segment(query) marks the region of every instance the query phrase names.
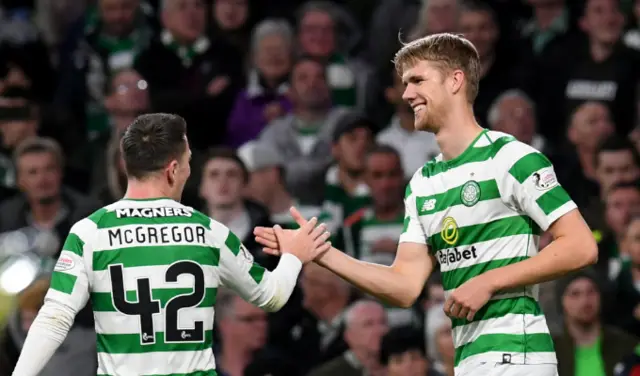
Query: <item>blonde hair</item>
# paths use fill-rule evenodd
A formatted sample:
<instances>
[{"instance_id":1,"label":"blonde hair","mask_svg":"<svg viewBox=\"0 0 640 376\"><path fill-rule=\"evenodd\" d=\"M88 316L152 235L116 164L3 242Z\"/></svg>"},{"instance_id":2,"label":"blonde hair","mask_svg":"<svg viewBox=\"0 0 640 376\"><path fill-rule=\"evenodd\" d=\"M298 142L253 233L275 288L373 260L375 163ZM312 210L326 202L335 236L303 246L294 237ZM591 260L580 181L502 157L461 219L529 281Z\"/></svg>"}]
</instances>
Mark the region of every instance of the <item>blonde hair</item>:
<instances>
[{"instance_id":1,"label":"blonde hair","mask_svg":"<svg viewBox=\"0 0 640 376\"><path fill-rule=\"evenodd\" d=\"M470 41L463 37L449 33L440 33L417 39L404 45L396 54L394 60L395 67L398 74L402 76L404 70L413 66L422 61L426 61L437 64L443 71L448 72L455 70L461 70L465 76L467 100L472 104L478 94L480 75L480 61L478 53L476 49Z\"/></svg>"}]
</instances>

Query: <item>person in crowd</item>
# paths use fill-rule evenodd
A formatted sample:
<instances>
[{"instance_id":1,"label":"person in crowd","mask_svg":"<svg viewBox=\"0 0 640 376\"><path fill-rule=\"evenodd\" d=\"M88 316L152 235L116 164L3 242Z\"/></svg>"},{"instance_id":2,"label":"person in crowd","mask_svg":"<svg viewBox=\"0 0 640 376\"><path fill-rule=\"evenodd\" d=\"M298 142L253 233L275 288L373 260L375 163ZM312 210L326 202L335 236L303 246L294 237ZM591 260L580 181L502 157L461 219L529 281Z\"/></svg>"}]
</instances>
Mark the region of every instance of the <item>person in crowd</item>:
<instances>
[{"instance_id":1,"label":"person in crowd","mask_svg":"<svg viewBox=\"0 0 640 376\"><path fill-rule=\"evenodd\" d=\"M281 361L287 361L278 354L267 354L271 350L265 347L268 331L268 320L267 313L261 309L245 301L237 295L224 288L218 290L216 305L216 323L220 339L220 345L216 355L217 371L220 376L243 376L248 366L261 358L275 358Z\"/></svg>"},{"instance_id":2,"label":"person in crowd","mask_svg":"<svg viewBox=\"0 0 640 376\"><path fill-rule=\"evenodd\" d=\"M386 313L383 307L377 302L369 300L359 300L352 304L345 313L345 330L344 335L345 341L348 345L348 350L340 356L322 365L310 372L308 376L331 376L335 375L350 376L362 376L366 375L377 376L386 375L386 371L380 361L380 350L382 337L388 330Z\"/></svg>"},{"instance_id":3,"label":"person in crowd","mask_svg":"<svg viewBox=\"0 0 640 376\"><path fill-rule=\"evenodd\" d=\"M222 39L237 50L241 54L242 58L238 63L244 63L246 57L247 51L250 51L251 35L254 24L253 20L252 7L249 0L214 0L212 8L212 34L214 38Z\"/></svg>"},{"instance_id":4,"label":"person in crowd","mask_svg":"<svg viewBox=\"0 0 640 376\"><path fill-rule=\"evenodd\" d=\"M298 200L288 192L285 182L285 161L277 151L269 145L259 141L249 141L237 150L238 156L243 160L250 174L249 181L244 196L265 206L269 211L271 220L274 224L278 224L284 228L291 229L298 227L288 210L295 205L307 218L317 217L321 222L328 221L328 213L323 212L321 206L305 205L299 205Z\"/></svg>"},{"instance_id":5,"label":"person in crowd","mask_svg":"<svg viewBox=\"0 0 640 376\"><path fill-rule=\"evenodd\" d=\"M285 174L288 190L305 204L321 204L324 192L322 182L327 169L333 161L331 150L334 131L339 121L349 112L343 107L331 107L331 102L324 63L310 57L306 56L297 60L292 68L290 98L292 102L292 113L271 122L260 135L260 140L279 150L286 162L285 169Z\"/></svg>"},{"instance_id":6,"label":"person in crowd","mask_svg":"<svg viewBox=\"0 0 640 376\"><path fill-rule=\"evenodd\" d=\"M433 369L438 376L454 376L455 349L453 344L451 320L445 315L442 303L433 306L427 310L426 317L426 346L429 357L433 363Z\"/></svg>"},{"instance_id":7,"label":"person in crowd","mask_svg":"<svg viewBox=\"0 0 640 376\"><path fill-rule=\"evenodd\" d=\"M615 324L626 332L640 338L640 293L636 287L640 284L640 217L636 216L630 220L625 233L625 235L620 246L623 253L628 255L628 262L623 263L621 270L615 281L615 299L614 303L615 307L612 311L616 313Z\"/></svg>"},{"instance_id":8,"label":"person in crowd","mask_svg":"<svg viewBox=\"0 0 640 376\"><path fill-rule=\"evenodd\" d=\"M614 127L608 109L603 104L596 102L587 102L577 107L571 117L567 133L567 138L570 144L566 149L559 152L563 161L558 171L558 178L579 207L583 208L588 205L588 201L593 197L598 195L600 189L597 182L596 163L596 156L600 143L614 133Z\"/></svg>"},{"instance_id":9,"label":"person in crowd","mask_svg":"<svg viewBox=\"0 0 640 376\"><path fill-rule=\"evenodd\" d=\"M640 0L633 1L632 22L631 27L625 33L623 37L623 41L626 46L635 50L640 51Z\"/></svg>"},{"instance_id":10,"label":"person in crowd","mask_svg":"<svg viewBox=\"0 0 640 376\"><path fill-rule=\"evenodd\" d=\"M62 70L55 100L58 105L74 114L77 119L81 119L86 128L87 137L91 141L110 133L110 124L109 109L105 107L105 99L110 92L111 82L116 74L120 71L132 68L137 56L148 47L157 29L151 9L139 0L98 0L95 8L88 11L84 18L84 28L82 36L78 40L66 42L74 44L74 48L60 58Z\"/></svg>"},{"instance_id":11,"label":"person in crowd","mask_svg":"<svg viewBox=\"0 0 640 376\"><path fill-rule=\"evenodd\" d=\"M323 208L330 214L331 221L328 226L335 231L339 228L343 221L356 211L371 203L370 189L364 180L365 165L367 152L372 146L374 141L373 134L375 127L368 119L356 114L350 114L340 121L334 131L333 136L332 154L336 162L326 171Z\"/></svg>"},{"instance_id":12,"label":"person in crowd","mask_svg":"<svg viewBox=\"0 0 640 376\"><path fill-rule=\"evenodd\" d=\"M304 374L320 364L340 356L347 348L344 337L345 311L353 299L351 287L337 276L316 264L310 263L304 267L300 281L300 291L294 293L290 300L280 312L271 315L269 328L270 332L270 345L296 359Z\"/></svg>"},{"instance_id":13,"label":"person in crowd","mask_svg":"<svg viewBox=\"0 0 640 376\"><path fill-rule=\"evenodd\" d=\"M431 368L426 352L424 336L419 330L409 326L393 328L382 338L380 352L381 364L386 367L386 376L435 376L434 372Z\"/></svg>"},{"instance_id":14,"label":"person in crowd","mask_svg":"<svg viewBox=\"0 0 640 376\"><path fill-rule=\"evenodd\" d=\"M615 366L625 355L630 354L638 343L638 339L615 328L610 327L604 324L601 317L602 301L602 288L597 276L592 271L586 270L565 277L558 285L558 295L564 314L564 333L554 337L554 344L557 355L559 376L570 376L586 374L612 375Z\"/></svg>"},{"instance_id":15,"label":"person in crowd","mask_svg":"<svg viewBox=\"0 0 640 376\"><path fill-rule=\"evenodd\" d=\"M531 6L533 13L533 17L521 28L521 36L523 40L531 49L534 55L538 56L555 44L561 43L573 32L568 8L565 0L528 0L527 3Z\"/></svg>"},{"instance_id":16,"label":"person in crowd","mask_svg":"<svg viewBox=\"0 0 640 376\"><path fill-rule=\"evenodd\" d=\"M0 374L8 376L12 374L29 329L38 312L44 303L45 296L49 287L50 282L48 278L40 277L18 295L16 312L10 317L0 337ZM75 326L68 334L64 341L39 375L44 376L57 376L63 374L82 376L95 376L97 366L95 333L94 328Z\"/></svg>"},{"instance_id":17,"label":"person in crowd","mask_svg":"<svg viewBox=\"0 0 640 376\"><path fill-rule=\"evenodd\" d=\"M231 46L219 39L209 38L206 33L206 22L205 5L203 0L162 0L161 5L161 18L163 30L137 58L134 67L148 82L152 108L154 111L174 113L184 117L188 124L188 135L192 149L205 150L209 147L222 144L225 140L226 124L233 102L244 81L244 70L239 53Z\"/></svg>"},{"instance_id":18,"label":"person in crowd","mask_svg":"<svg viewBox=\"0 0 640 376\"><path fill-rule=\"evenodd\" d=\"M332 104L353 108L360 111L366 111L370 106L374 90L372 86L375 82L372 69L361 60L350 58L343 54L339 49L336 33L337 21L334 16L336 12L335 6L330 2L311 1L303 5L298 11L299 15L297 22L298 33L297 38L298 46L301 53L322 61L326 67L327 84L330 89Z\"/></svg>"},{"instance_id":19,"label":"person in crowd","mask_svg":"<svg viewBox=\"0 0 640 376\"><path fill-rule=\"evenodd\" d=\"M254 256L258 259L260 264L271 270L276 266L277 261L263 253L260 246L255 242L252 232L254 227L266 224L271 224L268 211L261 205L252 201L245 200L243 196L244 191L249 181L249 173L247 167L232 149L221 147L210 150L202 167L202 177L198 193L204 202L203 212L228 227L241 241Z\"/></svg>"},{"instance_id":20,"label":"person in crowd","mask_svg":"<svg viewBox=\"0 0 640 376\"><path fill-rule=\"evenodd\" d=\"M493 130L499 131L513 135L516 139L533 147L549 157L553 154L551 147L544 137L537 132L537 124L535 108L535 104L529 96L521 90L517 89L509 89L496 98L489 109L487 119L489 127Z\"/></svg>"},{"instance_id":21,"label":"person in crowd","mask_svg":"<svg viewBox=\"0 0 640 376\"><path fill-rule=\"evenodd\" d=\"M246 142L257 138L266 125L278 118L287 114L291 111L291 104L287 96L289 91L288 79L291 68L293 53L293 31L285 20L265 20L256 26L253 32L251 47L252 67L249 73L247 87L237 95L227 126L227 145L237 148ZM221 0L217 3L224 2L230 0Z\"/></svg>"},{"instance_id":22,"label":"person in crowd","mask_svg":"<svg viewBox=\"0 0 640 376\"><path fill-rule=\"evenodd\" d=\"M441 153L433 133L416 131L414 127L414 114L412 108L401 98L404 91L404 86L400 77L394 68L391 74L392 84L385 91L385 95L388 102L393 105L395 112L388 126L379 132L376 137L377 144L386 144L396 148L401 157L405 178L408 181L418 169L420 169L425 163L434 158Z\"/></svg>"},{"instance_id":23,"label":"person in crowd","mask_svg":"<svg viewBox=\"0 0 640 376\"><path fill-rule=\"evenodd\" d=\"M459 31L460 23L461 6L463 2L458 0L434 0L436 1L423 2L418 14L417 24L411 34L412 39L418 38L433 34L447 32L455 32Z\"/></svg>"},{"instance_id":24,"label":"person in crowd","mask_svg":"<svg viewBox=\"0 0 640 376\"><path fill-rule=\"evenodd\" d=\"M608 191L617 184L633 182L640 178L640 156L630 141L625 138L614 135L601 141L594 156L595 168L595 175L599 188L599 194L588 197L587 205L583 206L584 218L591 227L598 242L602 240L607 234L608 230L605 218L605 201Z\"/></svg>"}]
</instances>

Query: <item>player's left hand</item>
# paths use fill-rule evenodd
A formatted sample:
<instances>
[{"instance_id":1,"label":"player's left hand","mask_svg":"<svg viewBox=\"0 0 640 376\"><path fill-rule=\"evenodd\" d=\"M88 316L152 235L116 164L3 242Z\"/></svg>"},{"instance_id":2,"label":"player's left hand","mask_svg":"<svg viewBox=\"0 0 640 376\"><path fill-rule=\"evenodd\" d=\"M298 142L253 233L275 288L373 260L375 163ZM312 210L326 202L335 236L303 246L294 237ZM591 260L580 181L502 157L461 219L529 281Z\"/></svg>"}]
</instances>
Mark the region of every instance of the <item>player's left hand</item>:
<instances>
[{"instance_id":1,"label":"player's left hand","mask_svg":"<svg viewBox=\"0 0 640 376\"><path fill-rule=\"evenodd\" d=\"M464 283L453 291L449 296L444 305L444 310L448 317L465 319L472 321L478 310L482 308L490 299L494 293L492 286L481 275L473 278Z\"/></svg>"}]
</instances>

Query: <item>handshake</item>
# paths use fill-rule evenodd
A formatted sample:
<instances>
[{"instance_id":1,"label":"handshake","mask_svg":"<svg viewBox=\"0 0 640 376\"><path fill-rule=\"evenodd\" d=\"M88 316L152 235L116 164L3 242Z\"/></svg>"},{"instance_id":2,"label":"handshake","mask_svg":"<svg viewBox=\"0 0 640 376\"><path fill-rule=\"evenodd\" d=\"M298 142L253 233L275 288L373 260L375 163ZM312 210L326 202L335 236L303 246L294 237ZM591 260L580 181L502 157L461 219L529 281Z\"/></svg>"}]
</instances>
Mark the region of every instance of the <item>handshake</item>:
<instances>
[{"instance_id":1,"label":"handshake","mask_svg":"<svg viewBox=\"0 0 640 376\"><path fill-rule=\"evenodd\" d=\"M296 208L292 207L289 211L300 228L296 230L286 230L277 225L273 227L256 227L254 230L255 240L264 247L263 251L268 254L278 256L285 253L289 253L295 256L304 264L315 260L331 249L332 245L329 239L331 235L324 223L317 225L318 220L315 217L308 221L304 218Z\"/></svg>"}]
</instances>

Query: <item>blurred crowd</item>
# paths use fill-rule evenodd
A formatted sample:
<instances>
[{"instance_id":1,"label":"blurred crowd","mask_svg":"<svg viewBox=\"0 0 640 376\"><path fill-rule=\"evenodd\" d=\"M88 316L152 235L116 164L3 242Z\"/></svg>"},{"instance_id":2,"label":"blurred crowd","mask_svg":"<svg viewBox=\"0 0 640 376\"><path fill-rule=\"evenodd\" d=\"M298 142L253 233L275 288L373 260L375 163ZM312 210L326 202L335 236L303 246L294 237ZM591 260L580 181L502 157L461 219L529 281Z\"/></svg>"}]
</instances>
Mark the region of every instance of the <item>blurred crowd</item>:
<instances>
[{"instance_id":1,"label":"blurred crowd","mask_svg":"<svg viewBox=\"0 0 640 376\"><path fill-rule=\"evenodd\" d=\"M287 210L295 204L306 217L317 216L331 228L334 244L358 259L391 264L402 229L404 188L409 177L440 151L432 134L413 132L413 110L401 99L404 88L391 62L402 42L438 32L463 33L476 47L482 60L480 90L474 109L481 126L509 133L550 156L560 180L580 208L600 246L598 266L541 286L540 301L555 340L560 376L636 376L640 374L640 76L640 0L344 0L322 1L288 0L0 0L0 314L3 326L0 336L0 376L11 374L30 325L43 302L49 284L47 275L73 222L122 197L127 187L118 146L119 135L136 116L149 112L173 112L186 118L193 156L192 175L182 201L228 226L264 266L273 268L278 260L264 254L252 237L253 226L295 226ZM454 353L449 320L442 311L444 294L438 273L434 273L416 305L409 309L390 308L366 297L326 270L311 264L304 268L297 291L282 311L269 315L222 288L217 294L215 351L219 376L331 376L453 376ZM41 375L95 376L96 351L90 302L76 319L72 331ZM545 233L540 244L551 241Z\"/></svg>"}]
</instances>

